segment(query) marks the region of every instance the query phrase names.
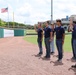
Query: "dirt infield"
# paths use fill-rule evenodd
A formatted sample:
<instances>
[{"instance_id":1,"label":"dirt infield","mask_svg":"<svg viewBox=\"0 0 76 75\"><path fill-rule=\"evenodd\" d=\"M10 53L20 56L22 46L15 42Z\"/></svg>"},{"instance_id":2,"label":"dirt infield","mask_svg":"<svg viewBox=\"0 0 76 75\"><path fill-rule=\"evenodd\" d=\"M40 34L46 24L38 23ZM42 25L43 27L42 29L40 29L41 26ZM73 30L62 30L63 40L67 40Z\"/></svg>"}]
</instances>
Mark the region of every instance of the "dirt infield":
<instances>
[{"instance_id":1,"label":"dirt infield","mask_svg":"<svg viewBox=\"0 0 76 75\"><path fill-rule=\"evenodd\" d=\"M37 45L32 44L25 41L24 41L23 37L13 37L9 38L1 38L0 41L0 75L76 75L76 69L73 69L72 70L71 65L75 63L72 59L71 61L72 53L64 53L64 56L63 61L64 62L60 63L56 61L57 59L57 52L53 55L52 55L50 60L43 59L43 58L45 55L45 49L44 47L44 52L43 56L39 57L36 54L38 53L38 49Z\"/></svg>"}]
</instances>

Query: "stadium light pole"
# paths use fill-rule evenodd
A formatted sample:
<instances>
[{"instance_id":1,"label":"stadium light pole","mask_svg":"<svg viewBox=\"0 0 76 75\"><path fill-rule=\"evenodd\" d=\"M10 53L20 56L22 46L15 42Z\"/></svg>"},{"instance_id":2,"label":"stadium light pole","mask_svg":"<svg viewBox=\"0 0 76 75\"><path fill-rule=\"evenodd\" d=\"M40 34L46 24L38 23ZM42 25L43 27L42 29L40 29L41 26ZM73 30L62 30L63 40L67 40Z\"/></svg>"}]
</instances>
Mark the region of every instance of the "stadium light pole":
<instances>
[{"instance_id":1,"label":"stadium light pole","mask_svg":"<svg viewBox=\"0 0 76 75\"><path fill-rule=\"evenodd\" d=\"M51 0L51 25L53 22L53 0Z\"/></svg>"}]
</instances>

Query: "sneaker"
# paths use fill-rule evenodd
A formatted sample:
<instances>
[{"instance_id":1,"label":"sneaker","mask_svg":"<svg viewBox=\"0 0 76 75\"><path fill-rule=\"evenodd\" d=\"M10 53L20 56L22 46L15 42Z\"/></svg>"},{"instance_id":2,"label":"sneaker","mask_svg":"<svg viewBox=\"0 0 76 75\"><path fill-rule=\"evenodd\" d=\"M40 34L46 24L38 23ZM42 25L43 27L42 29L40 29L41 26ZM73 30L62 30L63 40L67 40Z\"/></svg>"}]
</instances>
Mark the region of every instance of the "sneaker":
<instances>
[{"instance_id":1,"label":"sneaker","mask_svg":"<svg viewBox=\"0 0 76 75\"><path fill-rule=\"evenodd\" d=\"M74 60L76 58L74 57L70 58Z\"/></svg>"},{"instance_id":2,"label":"sneaker","mask_svg":"<svg viewBox=\"0 0 76 75\"><path fill-rule=\"evenodd\" d=\"M51 54L54 54L54 52L51 52Z\"/></svg>"},{"instance_id":3,"label":"sneaker","mask_svg":"<svg viewBox=\"0 0 76 75\"><path fill-rule=\"evenodd\" d=\"M50 56L44 56L44 58L50 58Z\"/></svg>"},{"instance_id":4,"label":"sneaker","mask_svg":"<svg viewBox=\"0 0 76 75\"><path fill-rule=\"evenodd\" d=\"M62 61L62 59L58 59L57 61L61 63Z\"/></svg>"},{"instance_id":5,"label":"sneaker","mask_svg":"<svg viewBox=\"0 0 76 75\"><path fill-rule=\"evenodd\" d=\"M39 55L42 55L43 53L44 52L39 52Z\"/></svg>"},{"instance_id":6,"label":"sneaker","mask_svg":"<svg viewBox=\"0 0 76 75\"><path fill-rule=\"evenodd\" d=\"M76 68L76 64L71 66L72 68Z\"/></svg>"}]
</instances>

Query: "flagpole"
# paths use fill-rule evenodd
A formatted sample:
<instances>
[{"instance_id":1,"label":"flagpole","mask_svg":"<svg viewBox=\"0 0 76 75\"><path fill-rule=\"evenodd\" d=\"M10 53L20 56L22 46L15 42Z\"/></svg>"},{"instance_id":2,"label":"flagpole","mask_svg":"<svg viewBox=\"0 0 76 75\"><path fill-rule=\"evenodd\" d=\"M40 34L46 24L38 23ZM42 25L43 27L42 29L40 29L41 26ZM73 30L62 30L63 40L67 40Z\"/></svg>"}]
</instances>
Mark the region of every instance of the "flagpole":
<instances>
[{"instance_id":1,"label":"flagpole","mask_svg":"<svg viewBox=\"0 0 76 75\"><path fill-rule=\"evenodd\" d=\"M0 27L1 25L1 17L0 19Z\"/></svg>"},{"instance_id":2,"label":"flagpole","mask_svg":"<svg viewBox=\"0 0 76 75\"><path fill-rule=\"evenodd\" d=\"M0 16L0 27L2 23L1 21L2 21Z\"/></svg>"},{"instance_id":3,"label":"flagpole","mask_svg":"<svg viewBox=\"0 0 76 75\"><path fill-rule=\"evenodd\" d=\"M8 29L9 27L9 9L8 11Z\"/></svg>"},{"instance_id":4,"label":"flagpole","mask_svg":"<svg viewBox=\"0 0 76 75\"><path fill-rule=\"evenodd\" d=\"M14 11L13 13L13 28L14 26Z\"/></svg>"},{"instance_id":5,"label":"flagpole","mask_svg":"<svg viewBox=\"0 0 76 75\"><path fill-rule=\"evenodd\" d=\"M1 25L1 16L0 18L0 27Z\"/></svg>"}]
</instances>

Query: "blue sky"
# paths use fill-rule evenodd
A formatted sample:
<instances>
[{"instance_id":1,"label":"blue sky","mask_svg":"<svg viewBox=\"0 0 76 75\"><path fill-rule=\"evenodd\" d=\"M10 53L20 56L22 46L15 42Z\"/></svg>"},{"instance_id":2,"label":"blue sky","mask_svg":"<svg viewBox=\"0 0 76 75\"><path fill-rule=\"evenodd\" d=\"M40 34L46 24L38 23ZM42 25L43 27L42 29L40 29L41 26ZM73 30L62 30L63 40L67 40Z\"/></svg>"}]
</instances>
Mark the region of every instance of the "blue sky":
<instances>
[{"instance_id":1,"label":"blue sky","mask_svg":"<svg viewBox=\"0 0 76 75\"><path fill-rule=\"evenodd\" d=\"M51 16L50 17L51 13L51 0L0 0L0 9L3 8L8 7L9 11L9 21L13 21L13 11L14 13L14 19L16 22L30 24L35 24L39 21L44 21L52 19L50 18ZM53 0L53 4L54 8L53 13L54 14L53 17L54 21L56 19L64 18L68 15L69 16L75 14L76 14L76 0ZM0 18L1 18L6 21L8 21L8 14L6 13L0 13Z\"/></svg>"}]
</instances>

